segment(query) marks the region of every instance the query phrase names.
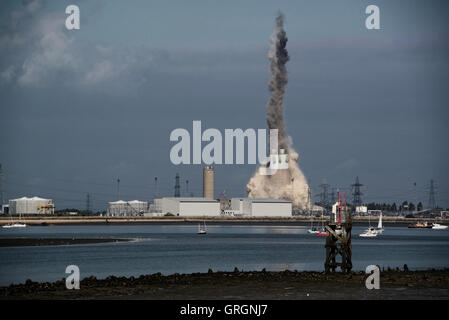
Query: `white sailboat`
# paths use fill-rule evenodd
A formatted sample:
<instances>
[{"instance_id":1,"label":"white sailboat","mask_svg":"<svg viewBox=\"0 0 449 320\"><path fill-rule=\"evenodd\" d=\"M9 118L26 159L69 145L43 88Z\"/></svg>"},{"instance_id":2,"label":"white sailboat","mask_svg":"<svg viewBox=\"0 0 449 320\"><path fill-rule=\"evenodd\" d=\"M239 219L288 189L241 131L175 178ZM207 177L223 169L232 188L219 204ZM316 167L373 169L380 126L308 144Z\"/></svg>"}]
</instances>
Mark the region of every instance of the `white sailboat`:
<instances>
[{"instance_id":1,"label":"white sailboat","mask_svg":"<svg viewBox=\"0 0 449 320\"><path fill-rule=\"evenodd\" d=\"M309 229L308 230L309 233L317 235L326 236L327 234L324 227L324 220L323 211L322 214L321 221L322 219L321 225L322 223L321 230L318 226L318 224L317 222L317 226L313 226L313 217L312 219L311 228Z\"/></svg>"},{"instance_id":2,"label":"white sailboat","mask_svg":"<svg viewBox=\"0 0 449 320\"><path fill-rule=\"evenodd\" d=\"M324 211L320 212L322 213L321 218L321 229L317 232L314 234L321 236L325 236L327 235L327 231L325 230L324 223Z\"/></svg>"},{"instance_id":3,"label":"white sailboat","mask_svg":"<svg viewBox=\"0 0 449 320\"><path fill-rule=\"evenodd\" d=\"M318 228L313 226L313 218L312 216L311 227L312 228L308 229L309 234L310 233L312 234L316 234L320 231L319 230Z\"/></svg>"},{"instance_id":4,"label":"white sailboat","mask_svg":"<svg viewBox=\"0 0 449 320\"><path fill-rule=\"evenodd\" d=\"M11 223L7 224L2 226L2 228L19 228L26 227L27 225L23 223L20 222L21 218L21 214L19 214L19 221L14 223L12 221L12 215L11 218Z\"/></svg>"},{"instance_id":5,"label":"white sailboat","mask_svg":"<svg viewBox=\"0 0 449 320\"><path fill-rule=\"evenodd\" d=\"M363 237L376 237L378 235L378 231L372 227L369 227L366 231L358 236Z\"/></svg>"},{"instance_id":6,"label":"white sailboat","mask_svg":"<svg viewBox=\"0 0 449 320\"><path fill-rule=\"evenodd\" d=\"M202 229L201 224L198 225L198 230L197 234L206 234L207 232L205 221L203 221L204 225Z\"/></svg>"},{"instance_id":7,"label":"white sailboat","mask_svg":"<svg viewBox=\"0 0 449 320\"><path fill-rule=\"evenodd\" d=\"M4 225L3 224L2 228L13 228L22 227L26 227L26 224L20 223L18 222L16 223Z\"/></svg>"},{"instance_id":8,"label":"white sailboat","mask_svg":"<svg viewBox=\"0 0 449 320\"><path fill-rule=\"evenodd\" d=\"M382 233L384 230L382 222L382 210L380 213L379 220L377 228L378 233Z\"/></svg>"}]
</instances>

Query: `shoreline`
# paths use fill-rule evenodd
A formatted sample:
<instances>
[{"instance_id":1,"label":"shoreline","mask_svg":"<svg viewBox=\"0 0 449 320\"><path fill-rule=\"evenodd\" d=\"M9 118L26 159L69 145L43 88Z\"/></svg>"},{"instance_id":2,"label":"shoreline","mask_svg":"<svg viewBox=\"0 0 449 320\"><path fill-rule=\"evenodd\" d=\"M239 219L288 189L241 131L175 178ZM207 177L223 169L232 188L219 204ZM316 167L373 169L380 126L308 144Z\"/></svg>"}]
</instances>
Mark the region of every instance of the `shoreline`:
<instances>
[{"instance_id":1,"label":"shoreline","mask_svg":"<svg viewBox=\"0 0 449 320\"><path fill-rule=\"evenodd\" d=\"M21 217L20 222L33 226L64 225L118 225L122 224L127 225L137 224L138 225L152 224L156 225L165 224L187 224L200 223L204 221L211 225L218 224L251 225L266 225L274 224L283 225L302 226L310 224L311 222L318 223L322 222L318 218L312 219L305 217L268 217L266 218L254 217L162 217L99 217L95 216L91 217L60 217L55 216L51 217ZM383 224L387 226L404 226L421 221L434 222L444 224L449 224L449 218L431 218L427 219L415 218L401 218L383 217ZM370 222L373 224L377 223L377 219L370 219L357 217L353 219L353 225L366 225ZM0 225L11 223L11 218L0 218ZM19 221L18 219L14 217L13 221Z\"/></svg>"},{"instance_id":2,"label":"shoreline","mask_svg":"<svg viewBox=\"0 0 449 320\"><path fill-rule=\"evenodd\" d=\"M0 299L150 299L154 300L183 299L215 300L220 299L230 300L247 299L278 299L282 300L293 299L407 299L449 299L449 269L412 271L395 269L380 272L380 290L369 290L364 286L367 275L363 272L352 272L348 274L336 273L326 274L322 272L296 271L269 272L264 270L260 271L240 271L236 268L233 272L214 272L210 269L207 273L175 274L164 276L160 273L135 277L122 277L110 276L104 279L97 279L93 276L82 279L80 283L80 290L66 290L64 279L53 282L40 283L29 280L22 284L0 287Z\"/></svg>"},{"instance_id":3,"label":"shoreline","mask_svg":"<svg viewBox=\"0 0 449 320\"><path fill-rule=\"evenodd\" d=\"M128 242L132 239L110 238L0 238L0 247L14 247L37 246L51 246L68 245L91 244L103 243L120 242Z\"/></svg>"}]
</instances>

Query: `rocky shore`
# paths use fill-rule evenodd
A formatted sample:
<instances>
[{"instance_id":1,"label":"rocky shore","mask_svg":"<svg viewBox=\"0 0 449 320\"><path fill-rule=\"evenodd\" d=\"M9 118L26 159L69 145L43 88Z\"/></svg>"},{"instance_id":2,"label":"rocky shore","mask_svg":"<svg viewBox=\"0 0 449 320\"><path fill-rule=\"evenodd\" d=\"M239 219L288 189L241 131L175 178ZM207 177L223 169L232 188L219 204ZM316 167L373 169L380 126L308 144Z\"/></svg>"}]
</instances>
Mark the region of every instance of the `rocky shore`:
<instances>
[{"instance_id":1,"label":"rocky shore","mask_svg":"<svg viewBox=\"0 0 449 320\"><path fill-rule=\"evenodd\" d=\"M232 272L215 272L187 274L176 274L165 276L159 273L137 277L120 277L110 276L105 279L97 279L92 276L81 280L79 290L66 290L64 279L51 283L39 283L28 280L23 284L0 287L0 299L149 299L153 300L184 299L206 300L222 299L226 300L241 299L278 299L282 300L293 299L449 299L449 269L418 271L409 271L405 266L404 270L382 270L380 278L380 290L368 290L365 286L366 274L362 272L353 272L349 274L326 274L318 272L311 272L285 271L281 272L255 271L243 272L236 269Z\"/></svg>"}]
</instances>

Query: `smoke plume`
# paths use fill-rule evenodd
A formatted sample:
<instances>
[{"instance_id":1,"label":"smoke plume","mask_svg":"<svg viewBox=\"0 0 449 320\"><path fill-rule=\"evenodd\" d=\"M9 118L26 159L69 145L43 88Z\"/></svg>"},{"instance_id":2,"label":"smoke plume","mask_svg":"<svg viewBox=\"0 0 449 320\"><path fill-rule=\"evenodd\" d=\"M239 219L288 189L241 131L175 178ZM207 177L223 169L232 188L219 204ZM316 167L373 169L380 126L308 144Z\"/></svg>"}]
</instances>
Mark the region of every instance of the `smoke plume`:
<instances>
[{"instance_id":1,"label":"smoke plume","mask_svg":"<svg viewBox=\"0 0 449 320\"><path fill-rule=\"evenodd\" d=\"M248 196L255 198L273 198L291 200L294 207L302 209L306 208L308 201L308 185L303 173L298 166L299 154L293 150L291 144L291 139L286 133L284 120L283 105L284 95L288 80L286 64L289 60L288 53L286 49L286 45L288 40L283 26L284 22L284 16L280 13L276 19L276 27L270 39L270 48L268 57L270 62L270 79L268 87L271 95L268 103L266 107L267 111L267 123L269 129L278 129L278 137L279 149L284 149L289 159L289 168L279 170L273 175L260 175L258 169L247 185Z\"/></svg>"}]
</instances>

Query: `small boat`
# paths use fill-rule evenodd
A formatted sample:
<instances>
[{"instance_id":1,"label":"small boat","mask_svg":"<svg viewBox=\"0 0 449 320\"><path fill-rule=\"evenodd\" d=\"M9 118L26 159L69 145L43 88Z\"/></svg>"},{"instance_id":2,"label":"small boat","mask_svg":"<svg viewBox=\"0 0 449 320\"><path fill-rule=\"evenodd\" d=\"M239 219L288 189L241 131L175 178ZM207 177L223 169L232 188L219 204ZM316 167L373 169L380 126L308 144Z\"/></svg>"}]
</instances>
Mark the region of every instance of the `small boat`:
<instances>
[{"instance_id":1,"label":"small boat","mask_svg":"<svg viewBox=\"0 0 449 320\"><path fill-rule=\"evenodd\" d=\"M377 237L377 236L379 233L375 228L371 227L370 227L363 233L358 235L361 237Z\"/></svg>"},{"instance_id":2,"label":"small boat","mask_svg":"<svg viewBox=\"0 0 449 320\"><path fill-rule=\"evenodd\" d=\"M327 234L327 233L324 226L324 216L322 211L322 225L320 229L316 228L315 227L316 231L317 232L314 232L315 235L322 236L326 236Z\"/></svg>"},{"instance_id":3,"label":"small boat","mask_svg":"<svg viewBox=\"0 0 449 320\"><path fill-rule=\"evenodd\" d=\"M26 227L27 225L23 223L20 222L21 218L21 214L19 214L19 222L17 222L13 223L12 219L12 215L11 218L11 223L7 224L2 226L2 228L17 228Z\"/></svg>"},{"instance_id":4,"label":"small boat","mask_svg":"<svg viewBox=\"0 0 449 320\"><path fill-rule=\"evenodd\" d=\"M20 223L10 223L12 224L3 225L2 228L13 228L22 227L26 227L26 224Z\"/></svg>"},{"instance_id":5,"label":"small boat","mask_svg":"<svg viewBox=\"0 0 449 320\"><path fill-rule=\"evenodd\" d=\"M311 227L312 228L308 229L308 233L315 234L316 234L320 231L319 230L317 227L313 226L313 219L312 217Z\"/></svg>"},{"instance_id":6,"label":"small boat","mask_svg":"<svg viewBox=\"0 0 449 320\"><path fill-rule=\"evenodd\" d=\"M427 222L423 222L425 223L416 222L418 223L408 225L408 228L432 228L433 226L434 225Z\"/></svg>"},{"instance_id":7,"label":"small boat","mask_svg":"<svg viewBox=\"0 0 449 320\"><path fill-rule=\"evenodd\" d=\"M197 234L206 234L207 232L205 221L203 222L204 224L203 229L199 223L198 227L198 231Z\"/></svg>"},{"instance_id":8,"label":"small boat","mask_svg":"<svg viewBox=\"0 0 449 320\"><path fill-rule=\"evenodd\" d=\"M371 226L370 219L370 215L369 218L369 225L368 229L367 229L362 233L358 235L361 237L368 237L372 238L373 237L377 237L378 234L382 232L380 230L380 232L373 227ZM382 227L381 222L381 216L380 219L378 227Z\"/></svg>"},{"instance_id":9,"label":"small boat","mask_svg":"<svg viewBox=\"0 0 449 320\"><path fill-rule=\"evenodd\" d=\"M441 225L437 223L433 223L432 228L432 229L441 230L449 228L447 227L449 226L443 225Z\"/></svg>"}]
</instances>

